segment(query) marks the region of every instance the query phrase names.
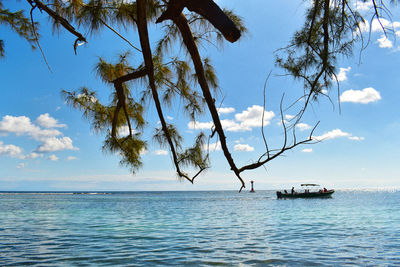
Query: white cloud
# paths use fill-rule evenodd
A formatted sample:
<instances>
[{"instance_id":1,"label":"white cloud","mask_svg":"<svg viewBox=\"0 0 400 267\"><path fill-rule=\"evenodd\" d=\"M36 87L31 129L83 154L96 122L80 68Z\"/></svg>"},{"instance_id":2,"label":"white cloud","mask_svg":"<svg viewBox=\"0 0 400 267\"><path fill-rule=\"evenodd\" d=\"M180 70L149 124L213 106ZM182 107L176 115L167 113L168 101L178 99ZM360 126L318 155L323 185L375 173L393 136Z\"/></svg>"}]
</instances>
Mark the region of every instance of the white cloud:
<instances>
[{"instance_id":1,"label":"white cloud","mask_svg":"<svg viewBox=\"0 0 400 267\"><path fill-rule=\"evenodd\" d=\"M341 68L340 67L339 72L336 76L337 80L340 82L347 80L347 74L351 69L351 67L346 67L348 68Z\"/></svg>"},{"instance_id":2,"label":"white cloud","mask_svg":"<svg viewBox=\"0 0 400 267\"><path fill-rule=\"evenodd\" d=\"M140 153L141 156L146 155L150 152L146 149L144 148L142 148L139 153Z\"/></svg>"},{"instance_id":3,"label":"white cloud","mask_svg":"<svg viewBox=\"0 0 400 267\"><path fill-rule=\"evenodd\" d=\"M235 115L235 119L240 122L241 122L241 125L251 127L258 127L262 125L262 115L264 111L264 126L265 126L269 125L271 120L275 115L273 111L265 111L263 107L257 105L253 105L252 107L247 108L247 110L246 110L241 113Z\"/></svg>"},{"instance_id":4,"label":"white cloud","mask_svg":"<svg viewBox=\"0 0 400 267\"><path fill-rule=\"evenodd\" d=\"M385 35L381 35L381 38L377 39L377 43L378 43L380 48L392 48L393 46L393 45L392 41L388 39Z\"/></svg>"},{"instance_id":5,"label":"white cloud","mask_svg":"<svg viewBox=\"0 0 400 267\"><path fill-rule=\"evenodd\" d=\"M35 158L43 157L43 154L38 153L34 152L31 153L27 155L24 155L20 156L20 159L37 159Z\"/></svg>"},{"instance_id":6,"label":"white cloud","mask_svg":"<svg viewBox=\"0 0 400 267\"><path fill-rule=\"evenodd\" d=\"M307 149L303 149L302 152L306 153L310 153L314 151L313 150L312 148L305 148Z\"/></svg>"},{"instance_id":7,"label":"white cloud","mask_svg":"<svg viewBox=\"0 0 400 267\"><path fill-rule=\"evenodd\" d=\"M251 145L245 144L236 144L234 147L234 151L242 151L249 152L254 151L254 147L249 146Z\"/></svg>"},{"instance_id":8,"label":"white cloud","mask_svg":"<svg viewBox=\"0 0 400 267\"><path fill-rule=\"evenodd\" d=\"M15 167L18 169L24 168L25 166L25 164L24 163L20 163Z\"/></svg>"},{"instance_id":9,"label":"white cloud","mask_svg":"<svg viewBox=\"0 0 400 267\"><path fill-rule=\"evenodd\" d=\"M343 131L339 129L335 129L320 135L322 136L315 136L311 137L315 140L320 141L326 140L339 138L343 137L347 137L347 139L355 141L359 141L364 140L364 137L360 137L354 136L351 134L347 132L343 132Z\"/></svg>"},{"instance_id":10,"label":"white cloud","mask_svg":"<svg viewBox=\"0 0 400 267\"><path fill-rule=\"evenodd\" d=\"M167 116L166 118L171 121L175 119L174 118L170 116Z\"/></svg>"},{"instance_id":11,"label":"white cloud","mask_svg":"<svg viewBox=\"0 0 400 267\"><path fill-rule=\"evenodd\" d=\"M8 115L7 115L3 117L2 121L0 121L0 132L5 133L13 133L17 135L21 135L23 134L35 132L40 130L38 127L33 125L28 117L22 116L16 117Z\"/></svg>"},{"instance_id":12,"label":"white cloud","mask_svg":"<svg viewBox=\"0 0 400 267\"><path fill-rule=\"evenodd\" d=\"M360 1L356 1L355 3L355 7L357 11L366 11L370 10L373 6L373 5L372 1L366 1L368 2Z\"/></svg>"},{"instance_id":13,"label":"white cloud","mask_svg":"<svg viewBox=\"0 0 400 267\"><path fill-rule=\"evenodd\" d=\"M246 131L251 131L251 127L245 126L236 122L232 120L221 120L222 127L227 131L233 132Z\"/></svg>"},{"instance_id":14,"label":"white cloud","mask_svg":"<svg viewBox=\"0 0 400 267\"><path fill-rule=\"evenodd\" d=\"M69 156L65 159L68 161L77 160L77 157L73 156Z\"/></svg>"},{"instance_id":15,"label":"white cloud","mask_svg":"<svg viewBox=\"0 0 400 267\"><path fill-rule=\"evenodd\" d=\"M157 150L153 153L156 155L168 155L168 151L164 150Z\"/></svg>"},{"instance_id":16,"label":"white cloud","mask_svg":"<svg viewBox=\"0 0 400 267\"><path fill-rule=\"evenodd\" d=\"M383 27L386 29L393 29L395 25L396 26L397 26L397 22L395 22L393 23L388 20L387 20L383 18L378 19L374 19L371 24L371 31L374 32L383 32Z\"/></svg>"},{"instance_id":17,"label":"white cloud","mask_svg":"<svg viewBox=\"0 0 400 267\"><path fill-rule=\"evenodd\" d=\"M323 134L320 136L313 136L312 138L319 141L325 140L334 139L342 137L349 137L352 135L349 133L341 131L343 130L337 129L335 129L333 130Z\"/></svg>"},{"instance_id":18,"label":"white cloud","mask_svg":"<svg viewBox=\"0 0 400 267\"><path fill-rule=\"evenodd\" d=\"M348 137L349 140L357 141L361 141L366 139L363 137L353 136Z\"/></svg>"},{"instance_id":19,"label":"white cloud","mask_svg":"<svg viewBox=\"0 0 400 267\"><path fill-rule=\"evenodd\" d=\"M294 115L286 114L284 117L285 119L290 120L294 118L295 116Z\"/></svg>"},{"instance_id":20,"label":"white cloud","mask_svg":"<svg viewBox=\"0 0 400 267\"><path fill-rule=\"evenodd\" d=\"M0 122L0 133L8 134L11 133L18 135L18 136L23 135L27 135L32 137L36 140L42 140L45 138L53 137L61 135L60 131L53 129L41 129L37 126L31 123L30 119L25 116L14 117L6 114Z\"/></svg>"},{"instance_id":21,"label":"white cloud","mask_svg":"<svg viewBox=\"0 0 400 267\"><path fill-rule=\"evenodd\" d=\"M124 137L129 135L129 127L127 125L123 125L125 126L118 127L117 131L117 135L120 137ZM133 129L132 130L132 134L138 133L137 132L137 130Z\"/></svg>"},{"instance_id":22,"label":"white cloud","mask_svg":"<svg viewBox=\"0 0 400 267\"><path fill-rule=\"evenodd\" d=\"M96 103L98 100L95 96L91 95L82 94L78 94L77 96L78 98L82 98L86 101L89 101L93 103Z\"/></svg>"},{"instance_id":23,"label":"white cloud","mask_svg":"<svg viewBox=\"0 0 400 267\"><path fill-rule=\"evenodd\" d=\"M22 154L22 149L13 145L4 145L1 141L0 146L0 155L6 155L19 158L24 160L31 159L35 159L44 156L40 153L64 150L77 150L77 148L72 145L72 140L68 137L58 137L63 134L57 129L51 129L56 127L61 128L67 126L64 124L59 124L57 120L53 118L47 113L41 115L36 119L35 124L31 122L30 118L23 116L15 116L7 115L2 118L0 122L0 134L6 135L10 134L14 134L17 136L27 136L41 142L36 151L26 155ZM46 129L41 128L38 125L45 127Z\"/></svg>"},{"instance_id":24,"label":"white cloud","mask_svg":"<svg viewBox=\"0 0 400 267\"><path fill-rule=\"evenodd\" d=\"M7 145L4 145L2 141L0 141L0 156L6 156L15 157L19 156L22 152L22 149L19 147L11 144Z\"/></svg>"},{"instance_id":25,"label":"white cloud","mask_svg":"<svg viewBox=\"0 0 400 267\"><path fill-rule=\"evenodd\" d=\"M34 132L30 134L35 140L40 140L40 141L47 138L50 138L61 135L63 134L59 131L54 129L41 129L37 132Z\"/></svg>"},{"instance_id":26,"label":"white cloud","mask_svg":"<svg viewBox=\"0 0 400 267\"><path fill-rule=\"evenodd\" d=\"M220 141L219 141L215 143L211 143L207 145L208 144L204 144L203 150L205 150L209 149L210 152L215 151L221 151L221 145Z\"/></svg>"},{"instance_id":27,"label":"white cloud","mask_svg":"<svg viewBox=\"0 0 400 267\"><path fill-rule=\"evenodd\" d=\"M49 113L46 113L41 115L37 118L36 123L45 128L62 128L66 127L66 124L58 124L58 120L54 119L55 118L50 117Z\"/></svg>"},{"instance_id":28,"label":"white cloud","mask_svg":"<svg viewBox=\"0 0 400 267\"><path fill-rule=\"evenodd\" d=\"M360 35L360 30L362 34L363 33L371 31L370 30L370 26L368 21L364 21L359 23L359 27L356 31L356 34L359 35Z\"/></svg>"},{"instance_id":29,"label":"white cloud","mask_svg":"<svg viewBox=\"0 0 400 267\"><path fill-rule=\"evenodd\" d=\"M284 117L283 123L284 122L285 124L289 124L291 120L293 120L296 116L288 114L287 113ZM276 125L281 126L282 126L282 121L278 121L276 124Z\"/></svg>"},{"instance_id":30,"label":"white cloud","mask_svg":"<svg viewBox=\"0 0 400 267\"><path fill-rule=\"evenodd\" d=\"M44 140L43 141L42 145L39 146L37 150L39 152L52 152L66 150L78 150L77 148L73 146L71 138L67 137L60 138L52 137Z\"/></svg>"},{"instance_id":31,"label":"white cloud","mask_svg":"<svg viewBox=\"0 0 400 267\"><path fill-rule=\"evenodd\" d=\"M221 120L221 124L223 128L227 131L235 132L242 131L249 131L252 129L249 127L244 127L240 124L232 120L224 119L226 120ZM214 122L194 122L192 121L188 123L188 128L191 129L203 130L204 129L210 129L214 126Z\"/></svg>"},{"instance_id":32,"label":"white cloud","mask_svg":"<svg viewBox=\"0 0 400 267\"><path fill-rule=\"evenodd\" d=\"M47 158L47 159L51 161L58 161L59 158L55 155L53 154L51 155Z\"/></svg>"},{"instance_id":33,"label":"white cloud","mask_svg":"<svg viewBox=\"0 0 400 267\"><path fill-rule=\"evenodd\" d=\"M129 134L129 127L127 126L120 126L122 127L118 127L117 130L117 135L120 137L128 136Z\"/></svg>"},{"instance_id":34,"label":"white cloud","mask_svg":"<svg viewBox=\"0 0 400 267\"><path fill-rule=\"evenodd\" d=\"M384 31L389 32L389 33L394 32L395 36L400 36L400 22L398 21L390 21L386 19L382 18L378 19L374 19L371 23L371 25L369 25L368 21L359 24L360 30L358 30L357 28L356 34L359 34L360 31L364 33L370 31L374 33L384 33ZM377 42L380 48L393 48L393 42L387 38L386 34L382 34L380 38L376 40L376 44Z\"/></svg>"},{"instance_id":35,"label":"white cloud","mask_svg":"<svg viewBox=\"0 0 400 267\"><path fill-rule=\"evenodd\" d=\"M200 130L205 129L211 129L213 126L214 125L213 122L198 122L192 121L188 123L188 128L191 129L196 129Z\"/></svg>"},{"instance_id":36,"label":"white cloud","mask_svg":"<svg viewBox=\"0 0 400 267\"><path fill-rule=\"evenodd\" d=\"M340 101L343 102L348 102L366 104L371 102L375 102L381 99L380 93L373 88L369 87L362 90L348 90L343 92L340 97Z\"/></svg>"},{"instance_id":37,"label":"white cloud","mask_svg":"<svg viewBox=\"0 0 400 267\"><path fill-rule=\"evenodd\" d=\"M235 108L231 107L228 107L224 108L217 108L218 113L221 114L227 114L235 112Z\"/></svg>"},{"instance_id":38,"label":"white cloud","mask_svg":"<svg viewBox=\"0 0 400 267\"><path fill-rule=\"evenodd\" d=\"M392 23L393 29L395 30L400 29L400 22L399 21L395 21L393 22Z\"/></svg>"},{"instance_id":39,"label":"white cloud","mask_svg":"<svg viewBox=\"0 0 400 267\"><path fill-rule=\"evenodd\" d=\"M221 120L222 127L227 131L230 132L251 131L255 127L261 127L262 123L262 116L263 110L264 112L264 127L270 124L271 119L275 116L274 112L270 111L266 111L260 106L254 105L248 108L244 111L235 115L236 121L228 119ZM214 126L214 122L196 122L192 121L188 123L188 129L210 129Z\"/></svg>"},{"instance_id":40,"label":"white cloud","mask_svg":"<svg viewBox=\"0 0 400 267\"><path fill-rule=\"evenodd\" d=\"M296 127L300 129L301 131L305 131L306 130L311 129L311 126L305 123L299 123L295 125L297 126Z\"/></svg>"}]
</instances>

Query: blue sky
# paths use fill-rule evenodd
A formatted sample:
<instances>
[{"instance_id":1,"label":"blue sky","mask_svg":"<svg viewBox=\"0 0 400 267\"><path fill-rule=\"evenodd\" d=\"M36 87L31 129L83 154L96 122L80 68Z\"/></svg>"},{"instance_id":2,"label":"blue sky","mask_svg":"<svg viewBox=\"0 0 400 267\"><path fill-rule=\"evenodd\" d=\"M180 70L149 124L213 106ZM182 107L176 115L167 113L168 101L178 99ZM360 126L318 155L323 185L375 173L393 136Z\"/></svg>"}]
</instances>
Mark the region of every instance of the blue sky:
<instances>
[{"instance_id":1,"label":"blue sky","mask_svg":"<svg viewBox=\"0 0 400 267\"><path fill-rule=\"evenodd\" d=\"M48 70L39 51L32 51L27 43L1 25L7 58L0 60L1 93L0 106L0 190L231 190L237 190L240 186L218 147L211 151L212 168L196 180L194 185L177 180L169 154L148 138L149 146L143 156L144 166L135 176L119 165L118 155L103 154L101 147L104 136L93 133L88 122L82 118L81 113L67 106L60 95L61 89L72 90L85 86L97 91L101 100L107 101L110 89L97 78L93 69L99 55L111 61L117 54L130 48L106 29L98 36L88 38L88 43L78 48L78 54L74 55L73 47L74 37L68 34L54 35L46 19L36 15L41 25L41 44L53 73ZM360 57L357 46L353 57L340 59L338 73L340 80L341 113L338 107L338 93L335 87L329 93L334 105L325 97L313 103L298 128L298 137L305 136L313 125L320 121L314 135L325 139L321 143L298 147L260 169L243 173L245 181L255 180L256 189L276 189L311 181L335 188L400 188L399 168L400 118L398 103L400 99L398 65L400 61L400 18L398 8L392 10L392 21L382 21L397 33L389 34L387 39L374 21L365 26L365 34L371 29L370 44ZM303 22L303 12L307 2L290 0L272 1L218 1L221 6L231 8L243 18L249 32L235 44L226 43L222 50L211 47L202 48L201 55L210 57L217 71L221 92L217 97L217 104L222 106L221 116L228 138L228 145L238 165L254 162L264 151L260 128L263 99L263 87L267 74L272 71L267 87L265 132L271 145L278 148L283 141L279 115L279 102L284 92L286 106L302 94L301 85L288 77L279 76L284 73L274 66L274 51L288 44L292 34ZM201 128L209 129L211 119L206 116L200 117L195 125L182 115L182 109L179 105L167 110L168 120L177 124L189 144L192 136ZM150 107L145 116L149 123L145 133L150 136L158 122L154 108ZM125 34L133 43L139 44L134 31ZM139 64L141 55L133 53L132 65ZM289 118L296 110L288 110L284 113ZM152 32L156 35L159 28L152 28Z\"/></svg>"}]
</instances>

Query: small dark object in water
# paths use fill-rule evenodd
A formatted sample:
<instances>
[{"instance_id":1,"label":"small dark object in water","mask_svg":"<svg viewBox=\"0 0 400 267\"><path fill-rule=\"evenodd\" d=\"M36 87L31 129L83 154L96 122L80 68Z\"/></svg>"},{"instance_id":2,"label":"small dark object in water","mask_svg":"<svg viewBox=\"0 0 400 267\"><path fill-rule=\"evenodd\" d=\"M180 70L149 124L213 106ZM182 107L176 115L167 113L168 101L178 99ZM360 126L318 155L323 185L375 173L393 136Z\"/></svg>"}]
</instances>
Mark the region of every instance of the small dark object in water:
<instances>
[{"instance_id":1,"label":"small dark object in water","mask_svg":"<svg viewBox=\"0 0 400 267\"><path fill-rule=\"evenodd\" d=\"M254 181L251 181L251 188L250 193L255 193L254 186L253 188Z\"/></svg>"}]
</instances>

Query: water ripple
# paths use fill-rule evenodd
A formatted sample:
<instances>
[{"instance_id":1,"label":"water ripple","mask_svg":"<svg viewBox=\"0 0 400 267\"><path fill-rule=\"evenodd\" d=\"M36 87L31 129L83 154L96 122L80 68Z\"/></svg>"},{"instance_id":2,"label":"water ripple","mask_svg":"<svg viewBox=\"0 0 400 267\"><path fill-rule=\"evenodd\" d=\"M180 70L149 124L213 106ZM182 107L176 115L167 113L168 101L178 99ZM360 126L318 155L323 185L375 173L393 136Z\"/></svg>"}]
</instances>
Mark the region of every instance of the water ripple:
<instances>
[{"instance_id":1,"label":"water ripple","mask_svg":"<svg viewBox=\"0 0 400 267\"><path fill-rule=\"evenodd\" d=\"M25 265L48 266L185 266L281 266L400 265L400 214L396 211L400 198L399 192L337 192L332 199L316 200L276 200L272 192L259 191L255 194L238 194L234 192L147 192L112 194L105 192L101 194L0 194L0 266L20 266Z\"/></svg>"}]
</instances>

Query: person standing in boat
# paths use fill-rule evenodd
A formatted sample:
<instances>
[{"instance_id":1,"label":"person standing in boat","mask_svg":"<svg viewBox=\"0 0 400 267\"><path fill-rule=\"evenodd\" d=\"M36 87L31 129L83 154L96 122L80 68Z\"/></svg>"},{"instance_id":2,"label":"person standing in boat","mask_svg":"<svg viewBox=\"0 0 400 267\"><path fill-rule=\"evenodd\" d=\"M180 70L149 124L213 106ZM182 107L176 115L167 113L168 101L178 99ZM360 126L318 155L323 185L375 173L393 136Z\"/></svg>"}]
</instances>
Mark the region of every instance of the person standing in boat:
<instances>
[{"instance_id":1,"label":"person standing in boat","mask_svg":"<svg viewBox=\"0 0 400 267\"><path fill-rule=\"evenodd\" d=\"M294 186L293 188L292 186L291 193L291 194L295 194Z\"/></svg>"}]
</instances>

